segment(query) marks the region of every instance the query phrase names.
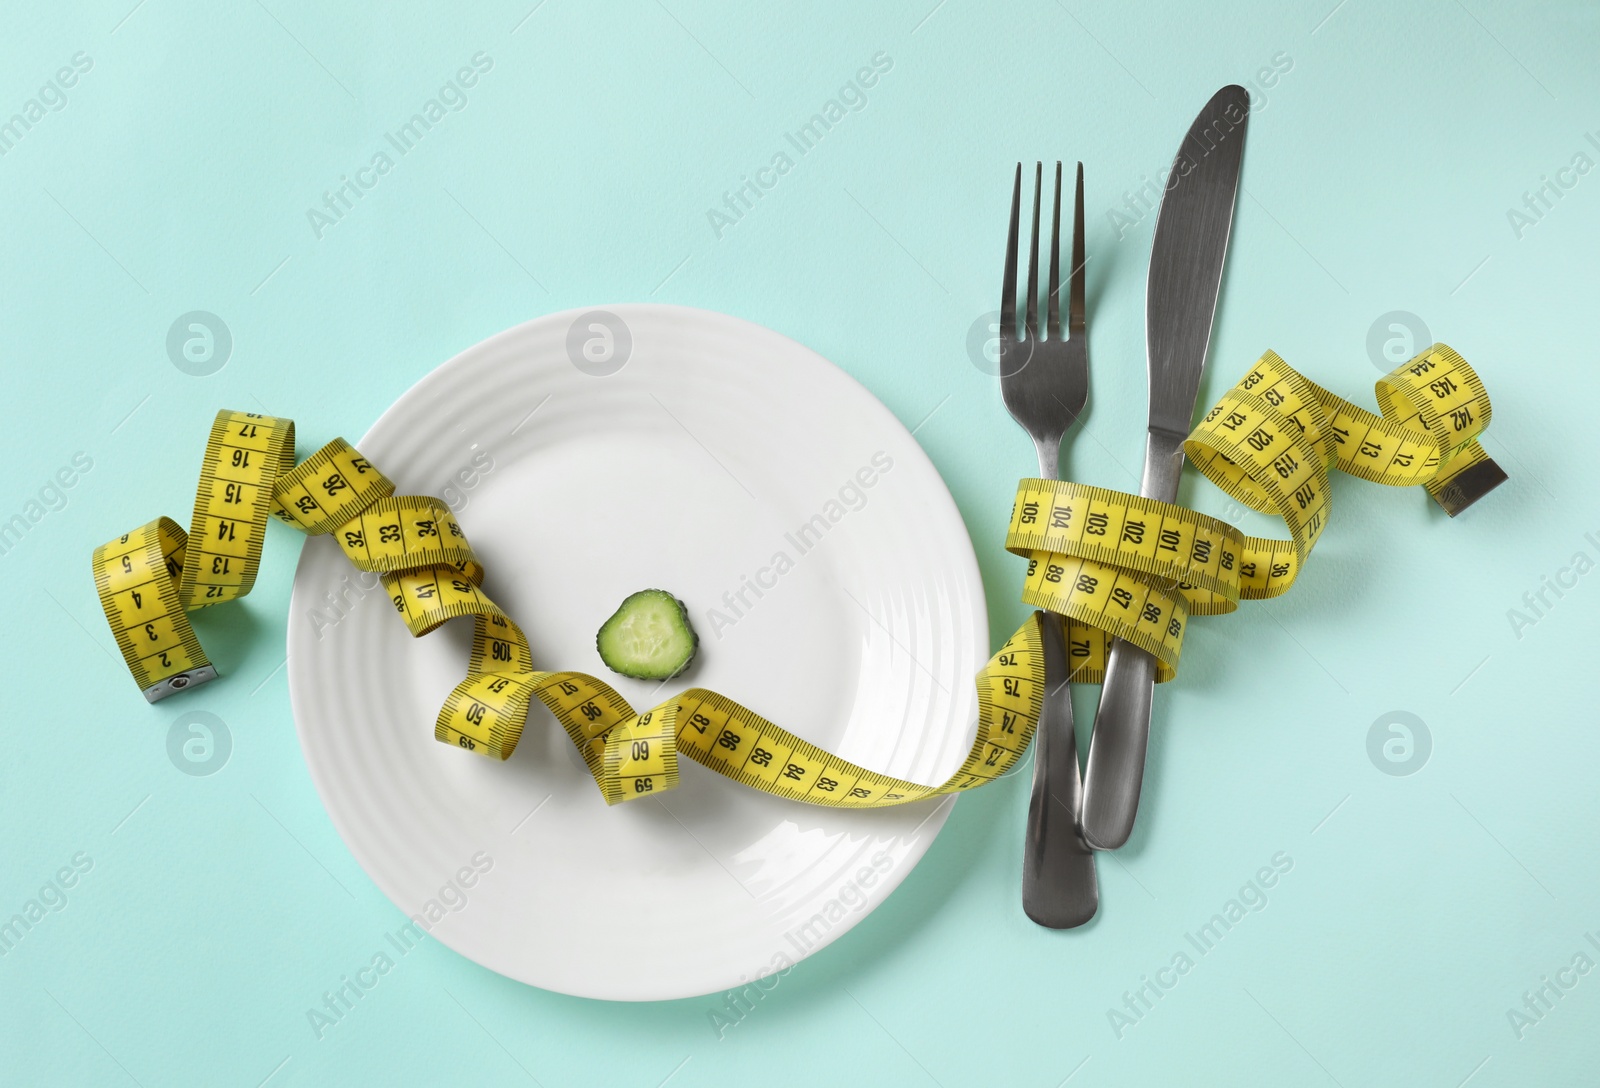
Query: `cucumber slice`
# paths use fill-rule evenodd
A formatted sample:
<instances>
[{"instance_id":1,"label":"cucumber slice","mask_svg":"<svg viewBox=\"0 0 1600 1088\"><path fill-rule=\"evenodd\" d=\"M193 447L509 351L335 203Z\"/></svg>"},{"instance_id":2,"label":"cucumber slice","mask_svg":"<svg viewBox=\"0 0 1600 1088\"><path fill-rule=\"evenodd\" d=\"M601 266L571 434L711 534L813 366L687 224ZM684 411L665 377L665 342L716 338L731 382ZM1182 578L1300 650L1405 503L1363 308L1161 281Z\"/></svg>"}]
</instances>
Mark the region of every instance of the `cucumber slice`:
<instances>
[{"instance_id":1,"label":"cucumber slice","mask_svg":"<svg viewBox=\"0 0 1600 1088\"><path fill-rule=\"evenodd\" d=\"M687 609L675 596L663 590L649 589L629 595L598 631L597 650L606 667L622 675L643 680L666 680L681 674L689 665L697 650L698 638L690 624Z\"/></svg>"}]
</instances>

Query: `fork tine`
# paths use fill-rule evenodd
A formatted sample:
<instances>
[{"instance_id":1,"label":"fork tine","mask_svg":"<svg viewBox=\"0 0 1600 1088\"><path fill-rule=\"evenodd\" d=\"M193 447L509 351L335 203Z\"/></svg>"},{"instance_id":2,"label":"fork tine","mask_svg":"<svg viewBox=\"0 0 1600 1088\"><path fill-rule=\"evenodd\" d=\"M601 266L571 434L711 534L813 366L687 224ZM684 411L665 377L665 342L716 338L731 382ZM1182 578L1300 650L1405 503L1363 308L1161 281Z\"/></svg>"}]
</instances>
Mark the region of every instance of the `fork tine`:
<instances>
[{"instance_id":1,"label":"fork tine","mask_svg":"<svg viewBox=\"0 0 1600 1088\"><path fill-rule=\"evenodd\" d=\"M1016 171L1011 209L1000 313L1000 324L1002 335L1015 337L1016 333L1016 296L1021 175L1022 165L1019 161Z\"/></svg>"},{"instance_id":2,"label":"fork tine","mask_svg":"<svg viewBox=\"0 0 1600 1088\"><path fill-rule=\"evenodd\" d=\"M1085 261L1083 177L1083 166L1081 161L1077 163L1073 237L1071 258L1069 311L1068 322L1069 333L1082 333L1085 329Z\"/></svg>"},{"instance_id":3,"label":"fork tine","mask_svg":"<svg viewBox=\"0 0 1600 1088\"><path fill-rule=\"evenodd\" d=\"M1040 203L1042 183L1042 163L1036 162L1030 256L1027 285L1026 314L1026 331L1029 340L1039 340L1038 306L1038 274Z\"/></svg>"},{"instance_id":4,"label":"fork tine","mask_svg":"<svg viewBox=\"0 0 1600 1088\"><path fill-rule=\"evenodd\" d=\"M1047 335L1049 339L1059 339L1061 331L1060 322L1060 301L1059 297L1060 279L1059 260L1062 164L1059 160L1056 164L1047 293Z\"/></svg>"}]
</instances>

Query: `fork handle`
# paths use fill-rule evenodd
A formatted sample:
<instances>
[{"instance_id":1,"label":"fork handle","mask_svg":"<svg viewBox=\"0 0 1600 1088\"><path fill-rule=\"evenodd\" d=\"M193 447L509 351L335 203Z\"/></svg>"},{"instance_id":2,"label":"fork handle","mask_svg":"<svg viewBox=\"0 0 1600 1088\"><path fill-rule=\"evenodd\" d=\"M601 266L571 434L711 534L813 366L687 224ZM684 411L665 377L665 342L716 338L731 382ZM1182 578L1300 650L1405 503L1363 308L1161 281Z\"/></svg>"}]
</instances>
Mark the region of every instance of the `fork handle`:
<instances>
[{"instance_id":1,"label":"fork handle","mask_svg":"<svg viewBox=\"0 0 1600 1088\"><path fill-rule=\"evenodd\" d=\"M1026 914L1039 925L1058 930L1083 925L1095 915L1098 905L1098 885L1093 853L1079 831L1080 775L1068 678L1070 673L1061 618L1053 613L1038 612L1043 644L1045 687L1035 741L1035 759L1027 827L1023 875L1023 903Z\"/></svg>"},{"instance_id":2,"label":"fork handle","mask_svg":"<svg viewBox=\"0 0 1600 1088\"><path fill-rule=\"evenodd\" d=\"M1156 662L1151 654L1123 640L1114 640L1111 647L1084 775L1081 827L1085 839L1096 848L1110 850L1122 846L1132 833L1140 797L1147 752ZM1182 436L1153 428L1148 434L1145 466L1140 495L1168 502L1175 500L1184 457Z\"/></svg>"},{"instance_id":3,"label":"fork handle","mask_svg":"<svg viewBox=\"0 0 1600 1088\"><path fill-rule=\"evenodd\" d=\"M1037 437L1033 438L1040 467L1040 473L1039 478L1047 480L1056 480L1059 475L1060 436L1054 442Z\"/></svg>"}]
</instances>

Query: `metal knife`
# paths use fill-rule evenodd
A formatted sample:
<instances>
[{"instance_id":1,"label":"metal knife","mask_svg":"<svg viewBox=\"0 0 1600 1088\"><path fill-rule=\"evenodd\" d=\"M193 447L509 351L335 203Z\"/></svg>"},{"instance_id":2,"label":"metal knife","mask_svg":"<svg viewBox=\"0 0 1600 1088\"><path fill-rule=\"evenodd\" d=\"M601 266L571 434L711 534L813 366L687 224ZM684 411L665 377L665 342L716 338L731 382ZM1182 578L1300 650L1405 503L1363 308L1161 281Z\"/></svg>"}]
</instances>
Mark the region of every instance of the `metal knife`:
<instances>
[{"instance_id":1,"label":"metal knife","mask_svg":"<svg viewBox=\"0 0 1600 1088\"><path fill-rule=\"evenodd\" d=\"M1144 471L1140 491L1143 496L1169 502L1175 500L1184 456L1182 443L1189 432L1210 337L1232 222L1250 105L1248 91L1231 84L1217 91L1203 108L1187 132L1166 182L1153 240L1147 290L1147 347L1149 382L1149 420ZM1155 671L1153 656L1120 639L1112 644L1085 770L1081 827L1090 846L1112 850L1126 843L1135 821L1145 763Z\"/></svg>"}]
</instances>

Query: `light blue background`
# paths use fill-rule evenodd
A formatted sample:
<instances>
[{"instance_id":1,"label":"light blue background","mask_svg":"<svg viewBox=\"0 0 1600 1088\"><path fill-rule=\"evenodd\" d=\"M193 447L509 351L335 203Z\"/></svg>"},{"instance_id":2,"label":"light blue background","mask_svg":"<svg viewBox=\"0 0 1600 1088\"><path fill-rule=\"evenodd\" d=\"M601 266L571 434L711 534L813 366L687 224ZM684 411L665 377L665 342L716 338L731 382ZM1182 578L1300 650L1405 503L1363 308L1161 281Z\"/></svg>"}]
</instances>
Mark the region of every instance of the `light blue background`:
<instances>
[{"instance_id":1,"label":"light blue background","mask_svg":"<svg viewBox=\"0 0 1600 1088\"><path fill-rule=\"evenodd\" d=\"M720 6L707 0L362 4L107 0L72 6L8 3L0 17L0 120L17 110L79 50L93 66L0 161L0 354L7 399L0 519L12 516L80 450L94 465L0 563L8 614L0 791L0 919L12 915L78 851L93 861L67 898L0 960L0 1081L17 1085L638 1084L790 1083L1392 1085L1592 1084L1599 1055L1600 973L1589 973L1519 1039L1506 1013L1600 934L1595 651L1600 574L1587 573L1519 634L1506 614L1581 551L1600 560L1593 435L1600 175L1585 176L1519 238L1506 213L1583 150L1600 162L1600 11L1592 5L1308 0L1241 6L939 3ZM1119 235L1107 212L1167 162L1196 108L1223 82L1255 79L1281 53L1292 62L1254 115L1204 403L1268 347L1344 395L1370 404L1369 328L1386 311L1410 311L1477 366L1496 402L1487 444L1513 480L1454 523L1422 496L1340 479L1331 527L1291 596L1196 625L1179 681L1160 695L1145 802L1134 841L1100 865L1103 911L1085 930L1053 934L1026 921L1017 897L1026 775L963 799L924 862L878 912L783 981L719 1039L708 998L634 1007L573 1000L509 982L431 943L409 956L320 1041L304 1015L401 920L336 838L311 786L291 726L282 635L298 536L274 528L255 595L196 624L227 678L185 698L145 707L114 656L87 572L91 547L162 512L186 519L205 422L223 405L294 416L305 447L360 433L404 388L458 350L529 317L574 306L655 299L726 311L790 334L856 375L917 432L956 495L982 559L996 641L1021 621L1020 562L999 547L1013 485L1032 455L966 348L970 326L996 303L1012 162L1043 157L1087 162L1092 411L1066 452L1073 479L1135 487L1144 409L1143 282L1153 215ZM319 241L305 214L480 50L494 65L447 118ZM706 214L880 50L894 65L851 113L720 240ZM1294 865L1252 913L1120 1038L1106 1016L1280 850ZM232 357L209 378L181 373L164 346L177 315L215 312L232 331ZM234 748L217 774L184 775L166 753L169 726L192 709L223 718ZM1368 757L1368 728L1392 710L1420 716L1434 745L1421 771L1394 777ZM1221 513L1227 504L1190 480L1189 499Z\"/></svg>"}]
</instances>

